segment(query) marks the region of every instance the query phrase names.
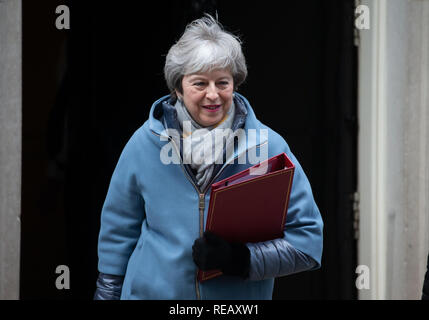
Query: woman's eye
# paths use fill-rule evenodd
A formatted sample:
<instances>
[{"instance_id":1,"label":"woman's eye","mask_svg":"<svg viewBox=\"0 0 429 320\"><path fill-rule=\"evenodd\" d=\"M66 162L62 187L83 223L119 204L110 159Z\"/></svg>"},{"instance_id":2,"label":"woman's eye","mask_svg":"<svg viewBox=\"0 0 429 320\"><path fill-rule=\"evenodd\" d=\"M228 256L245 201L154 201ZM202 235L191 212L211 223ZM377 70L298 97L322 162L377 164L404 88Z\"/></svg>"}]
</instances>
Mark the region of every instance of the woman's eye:
<instances>
[{"instance_id":1,"label":"woman's eye","mask_svg":"<svg viewBox=\"0 0 429 320\"><path fill-rule=\"evenodd\" d=\"M203 82L197 82L193 84L196 86L203 86L206 84Z\"/></svg>"},{"instance_id":2,"label":"woman's eye","mask_svg":"<svg viewBox=\"0 0 429 320\"><path fill-rule=\"evenodd\" d=\"M220 84L218 85L225 86L226 86L230 83L227 81L222 81L218 83Z\"/></svg>"}]
</instances>

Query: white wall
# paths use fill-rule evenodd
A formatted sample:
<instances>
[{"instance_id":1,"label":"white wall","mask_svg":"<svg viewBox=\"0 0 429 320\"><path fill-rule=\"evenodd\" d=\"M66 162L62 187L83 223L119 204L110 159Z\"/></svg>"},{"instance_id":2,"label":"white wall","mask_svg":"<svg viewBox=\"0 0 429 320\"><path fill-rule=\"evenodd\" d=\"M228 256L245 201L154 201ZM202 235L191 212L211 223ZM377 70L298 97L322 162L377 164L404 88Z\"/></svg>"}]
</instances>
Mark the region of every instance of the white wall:
<instances>
[{"instance_id":1,"label":"white wall","mask_svg":"<svg viewBox=\"0 0 429 320\"><path fill-rule=\"evenodd\" d=\"M0 299L19 299L19 268L20 246L21 160L21 81L21 0L1 0L0 5Z\"/></svg>"},{"instance_id":2,"label":"white wall","mask_svg":"<svg viewBox=\"0 0 429 320\"><path fill-rule=\"evenodd\" d=\"M369 265L370 270L370 290L359 290L359 298L364 299L420 299L429 246L429 30L429 0L368 0L361 3L369 6L371 15L370 30L360 30L361 39L359 51L359 148L358 187L360 195L360 230L358 254L359 264Z\"/></svg>"}]
</instances>

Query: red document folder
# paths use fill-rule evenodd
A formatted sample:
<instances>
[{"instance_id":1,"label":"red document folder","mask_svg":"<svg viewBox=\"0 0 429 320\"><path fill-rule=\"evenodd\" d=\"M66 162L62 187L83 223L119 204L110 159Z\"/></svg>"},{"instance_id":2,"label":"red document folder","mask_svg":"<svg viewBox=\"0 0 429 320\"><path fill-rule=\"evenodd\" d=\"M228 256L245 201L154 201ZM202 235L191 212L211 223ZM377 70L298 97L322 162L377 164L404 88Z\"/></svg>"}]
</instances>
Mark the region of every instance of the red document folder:
<instances>
[{"instance_id":1,"label":"red document folder","mask_svg":"<svg viewBox=\"0 0 429 320\"><path fill-rule=\"evenodd\" d=\"M212 185L209 208L205 230L212 232L228 241L245 243L250 242L260 242L282 237L287 211L295 166L290 160L285 153L282 153ZM222 274L221 270L198 271L198 280L202 282Z\"/></svg>"}]
</instances>

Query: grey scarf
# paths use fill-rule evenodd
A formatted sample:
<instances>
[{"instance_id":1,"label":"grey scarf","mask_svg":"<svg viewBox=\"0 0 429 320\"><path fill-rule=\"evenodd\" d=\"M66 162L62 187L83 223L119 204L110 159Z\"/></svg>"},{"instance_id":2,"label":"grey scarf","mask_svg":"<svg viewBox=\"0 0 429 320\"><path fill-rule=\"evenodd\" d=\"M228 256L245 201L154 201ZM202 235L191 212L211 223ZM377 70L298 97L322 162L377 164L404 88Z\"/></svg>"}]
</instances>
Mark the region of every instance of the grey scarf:
<instances>
[{"instance_id":1,"label":"grey scarf","mask_svg":"<svg viewBox=\"0 0 429 320\"><path fill-rule=\"evenodd\" d=\"M212 177L215 164L222 163L224 147L229 144L234 135L231 127L233 123L235 112L234 100L230 108L222 121L217 126L204 127L197 123L191 116L182 101L177 99L175 106L177 113L177 119L182 130L183 140L183 161L191 166L192 169L196 171L196 179L201 191L204 190ZM172 136L178 146L180 137Z\"/></svg>"}]
</instances>

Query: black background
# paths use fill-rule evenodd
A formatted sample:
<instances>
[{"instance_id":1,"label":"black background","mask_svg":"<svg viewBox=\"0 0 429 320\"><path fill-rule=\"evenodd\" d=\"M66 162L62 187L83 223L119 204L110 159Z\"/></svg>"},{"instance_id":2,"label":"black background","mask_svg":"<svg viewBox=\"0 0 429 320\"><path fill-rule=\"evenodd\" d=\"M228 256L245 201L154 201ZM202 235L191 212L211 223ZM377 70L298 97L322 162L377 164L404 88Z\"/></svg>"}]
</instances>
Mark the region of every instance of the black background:
<instances>
[{"instance_id":1,"label":"black background","mask_svg":"<svg viewBox=\"0 0 429 320\"><path fill-rule=\"evenodd\" d=\"M350 0L283 1L134 1L122 2L45 0L37 1L23 0L23 152L21 267L20 295L22 299L92 299L97 275L97 242L101 209L113 170L122 149L131 135L147 119L150 106L158 98L168 93L163 77L163 66L168 49L181 35L186 24L206 12L216 15L227 30L241 37L250 75L238 91L248 98L259 119L284 137L306 172L324 221L324 250L321 269L277 279L273 299L355 299L357 294L355 286L356 242L354 238L352 202L350 196L356 189L356 48L353 43L354 1ZM71 30L57 30L55 8L63 3L70 8ZM67 265L70 269L70 290L58 290L55 286L57 265Z\"/></svg>"}]
</instances>

